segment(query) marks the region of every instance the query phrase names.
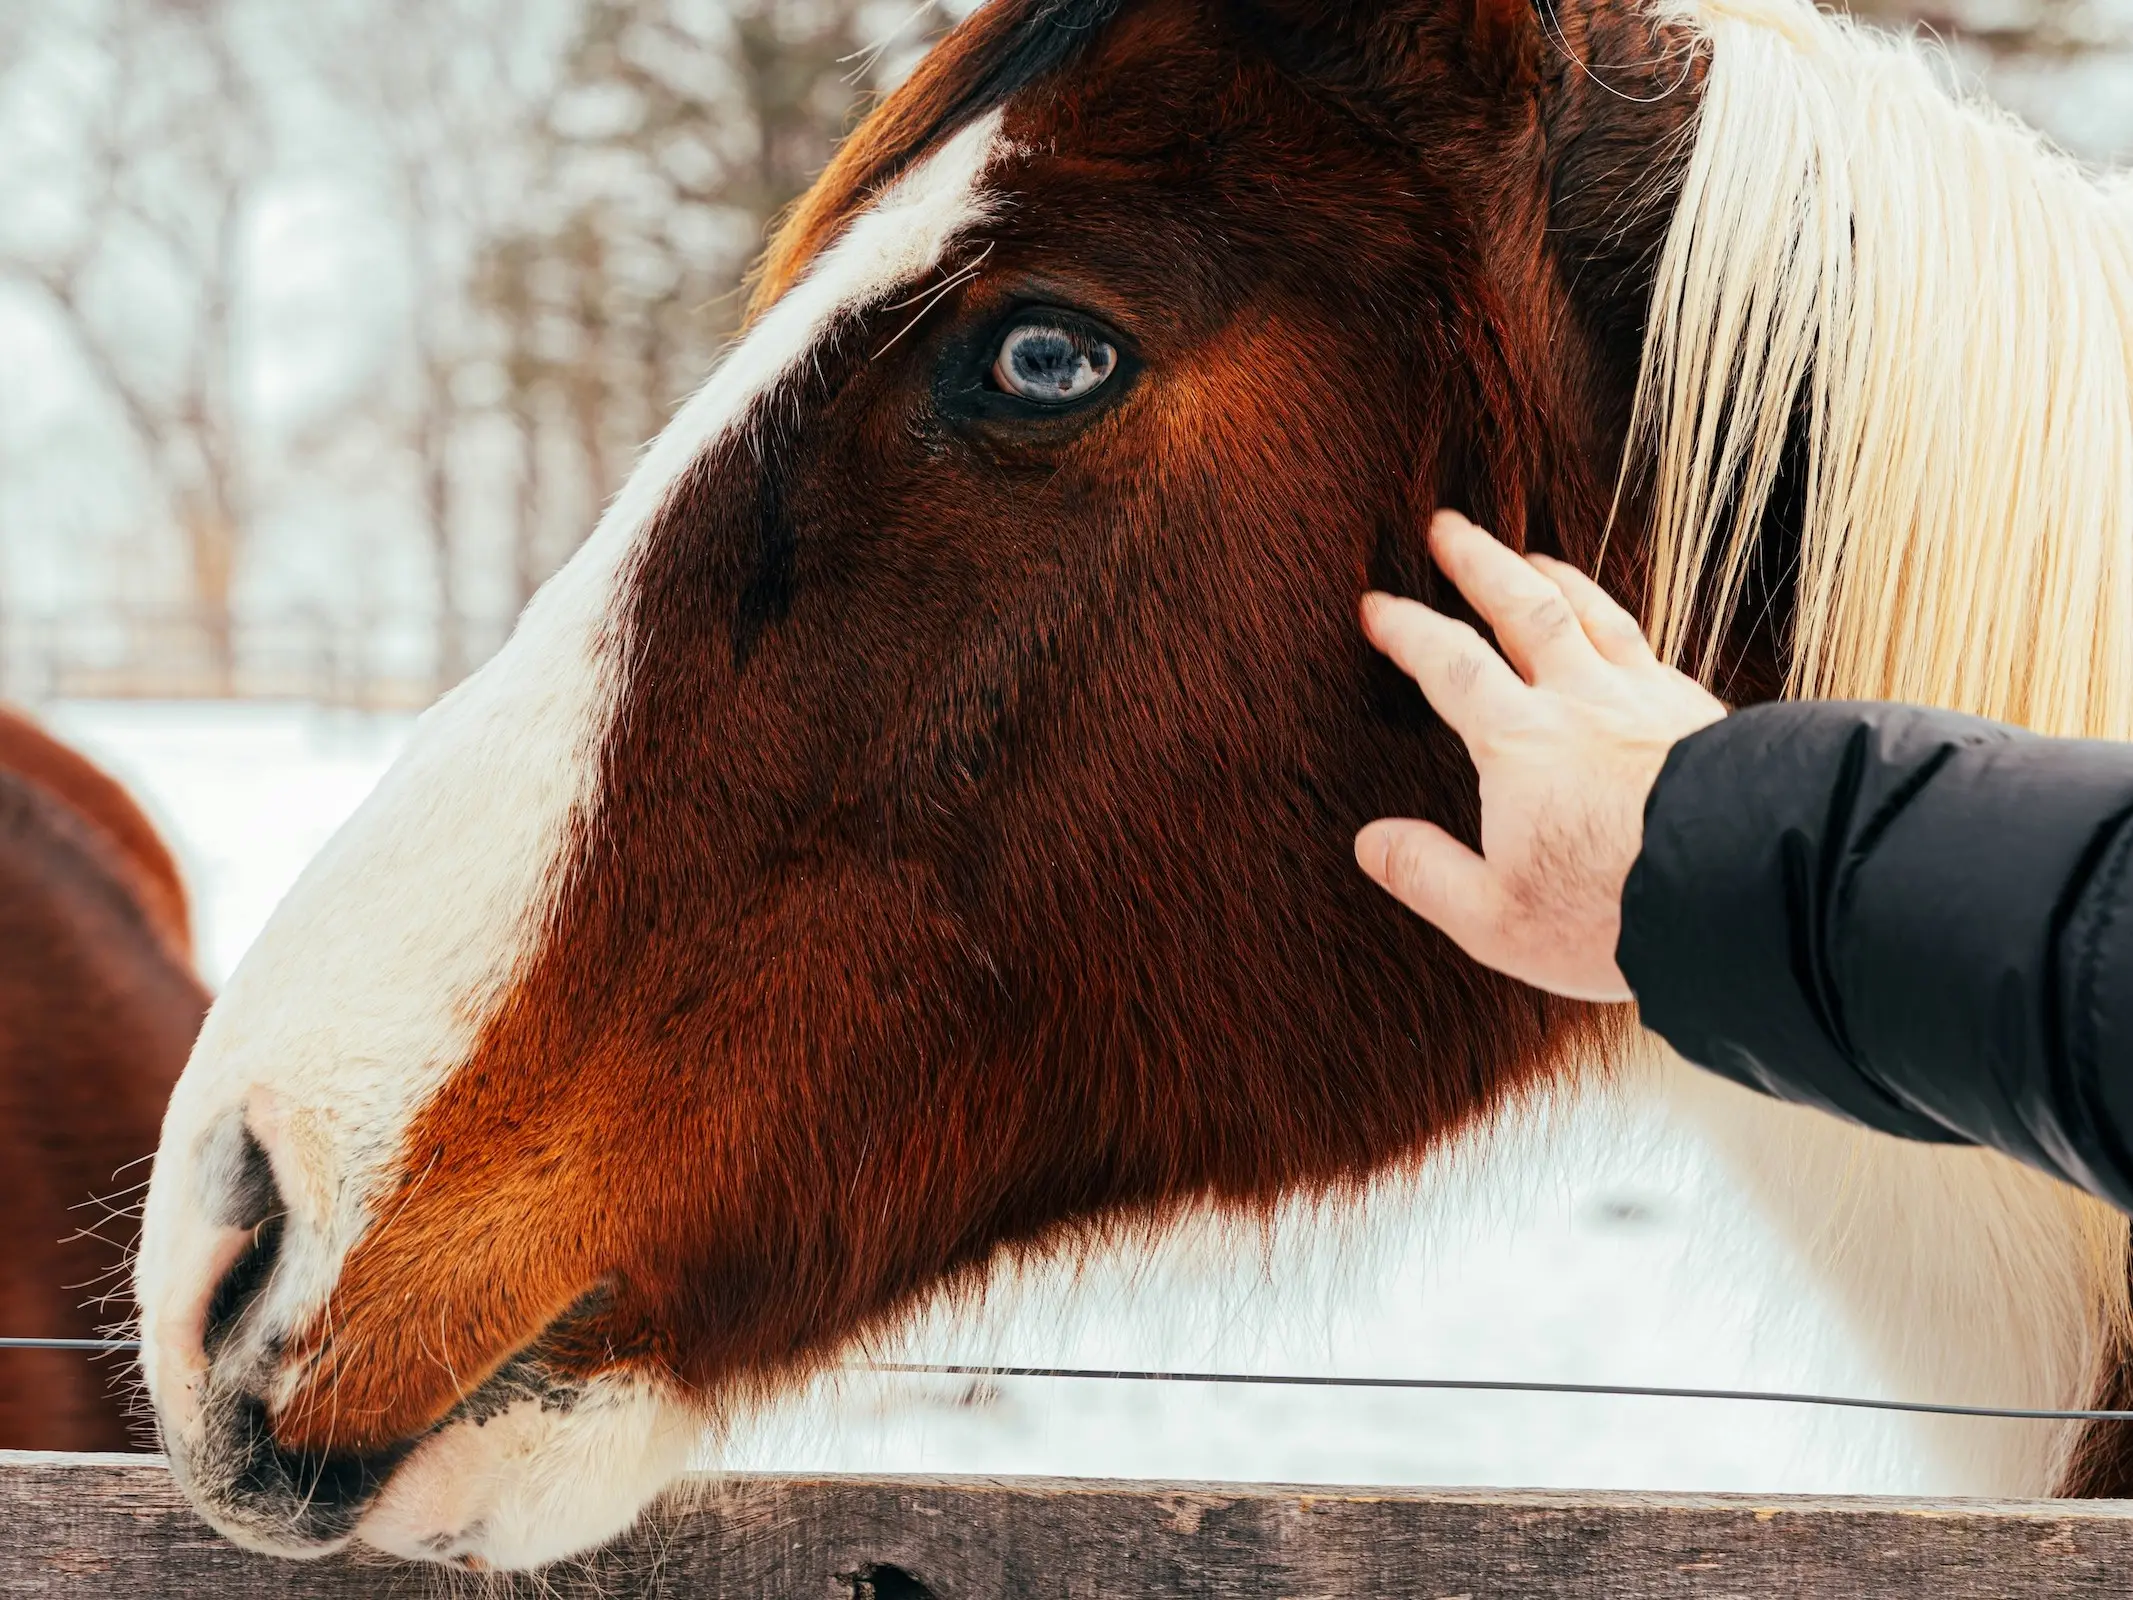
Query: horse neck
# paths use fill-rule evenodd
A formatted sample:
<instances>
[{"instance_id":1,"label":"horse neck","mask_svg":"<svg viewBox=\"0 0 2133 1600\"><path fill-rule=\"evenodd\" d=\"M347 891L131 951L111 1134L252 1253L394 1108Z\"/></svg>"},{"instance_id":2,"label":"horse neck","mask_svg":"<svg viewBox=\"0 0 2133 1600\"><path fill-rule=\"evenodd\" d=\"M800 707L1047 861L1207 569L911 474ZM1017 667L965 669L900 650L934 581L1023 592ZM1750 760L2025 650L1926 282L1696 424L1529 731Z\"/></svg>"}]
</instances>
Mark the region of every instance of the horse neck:
<instances>
[{"instance_id":1,"label":"horse neck","mask_svg":"<svg viewBox=\"0 0 2133 1600\"><path fill-rule=\"evenodd\" d=\"M1630 459L1650 505L1650 622L1667 651L1708 672L1775 519L1797 524L1784 676L1791 692L1932 702L2062 733L2133 737L2133 187L2099 181L2007 119L1950 93L1938 61L1915 43L1882 37L1792 0L1713 1L1686 18L1707 58L1699 123L1659 262L1639 375Z\"/></svg>"},{"instance_id":2,"label":"horse neck","mask_svg":"<svg viewBox=\"0 0 2133 1600\"><path fill-rule=\"evenodd\" d=\"M80 821L97 829L120 857L117 866L138 902L181 959L191 958L191 929L187 897L177 864L152 822L117 781L23 716L0 705L0 773L11 774L46 791Z\"/></svg>"},{"instance_id":3,"label":"horse neck","mask_svg":"<svg viewBox=\"0 0 2133 1600\"><path fill-rule=\"evenodd\" d=\"M6 1331L89 1337L124 1307L95 1297L114 1286L132 1244L131 1208L98 1212L91 1200L127 1190L143 1175L136 1164L152 1153L162 1110L205 1009L206 996L140 898L133 864L106 832L41 782L0 767L0 1051L0 1217L10 1245L0 1256L0 1306L18 1321ZM122 1412L105 1398L94 1368L54 1362L44 1368L54 1381L0 1393L0 1441L15 1447L106 1449L131 1448ZM18 1381L36 1363L12 1361Z\"/></svg>"}]
</instances>

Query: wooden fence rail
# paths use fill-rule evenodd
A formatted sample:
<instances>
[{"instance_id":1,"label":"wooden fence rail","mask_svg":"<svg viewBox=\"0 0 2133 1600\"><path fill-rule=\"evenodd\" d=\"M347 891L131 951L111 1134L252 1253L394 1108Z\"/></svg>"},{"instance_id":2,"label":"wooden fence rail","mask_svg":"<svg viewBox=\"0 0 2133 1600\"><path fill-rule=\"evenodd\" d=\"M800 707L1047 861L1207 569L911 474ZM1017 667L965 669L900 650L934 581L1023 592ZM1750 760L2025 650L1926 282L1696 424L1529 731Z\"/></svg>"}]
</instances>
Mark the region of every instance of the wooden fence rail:
<instances>
[{"instance_id":1,"label":"wooden fence rail","mask_svg":"<svg viewBox=\"0 0 2133 1600\"><path fill-rule=\"evenodd\" d=\"M1380 1489L1019 1479L751 1475L695 1484L687 1499L596 1558L528 1580L475 1580L353 1555L298 1565L247 1555L222 1542L191 1517L156 1457L0 1454L0 1595L79 1595L104 1600L341 1600L393 1596L653 1596L710 1600L1327 1600L1651 1600L1693 1596L1748 1600L2034 1600L2133 1595L2133 1502L1992 1502L1521 1491Z\"/></svg>"}]
</instances>

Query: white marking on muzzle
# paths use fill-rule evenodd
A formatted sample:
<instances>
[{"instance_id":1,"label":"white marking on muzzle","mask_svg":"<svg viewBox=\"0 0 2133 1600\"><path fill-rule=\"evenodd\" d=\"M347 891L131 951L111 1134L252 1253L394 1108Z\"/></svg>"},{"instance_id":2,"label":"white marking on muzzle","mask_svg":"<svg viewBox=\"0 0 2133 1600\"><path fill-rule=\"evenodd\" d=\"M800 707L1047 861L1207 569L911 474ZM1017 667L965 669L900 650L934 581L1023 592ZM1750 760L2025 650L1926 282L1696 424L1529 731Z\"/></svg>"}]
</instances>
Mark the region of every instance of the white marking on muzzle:
<instances>
[{"instance_id":1,"label":"white marking on muzzle","mask_svg":"<svg viewBox=\"0 0 2133 1600\"><path fill-rule=\"evenodd\" d=\"M408 1120L467 1057L486 1021L540 946L567 874L572 826L596 805L602 744L626 687L630 585L638 554L673 482L815 346L840 314L877 303L935 267L949 242L988 214L979 181L998 145L998 112L966 127L885 191L736 347L648 450L588 541L534 599L498 656L424 715L404 755L286 896L211 1012L167 1115L146 1213L138 1279L150 1388L167 1428L191 1422L186 1391L203 1370L197 1334L209 1287L198 1280L230 1257L230 1229L218 1224L234 1119L244 1113L267 1148L289 1213L281 1264L257 1323L286 1329L322 1303L392 1170Z\"/></svg>"}]
</instances>

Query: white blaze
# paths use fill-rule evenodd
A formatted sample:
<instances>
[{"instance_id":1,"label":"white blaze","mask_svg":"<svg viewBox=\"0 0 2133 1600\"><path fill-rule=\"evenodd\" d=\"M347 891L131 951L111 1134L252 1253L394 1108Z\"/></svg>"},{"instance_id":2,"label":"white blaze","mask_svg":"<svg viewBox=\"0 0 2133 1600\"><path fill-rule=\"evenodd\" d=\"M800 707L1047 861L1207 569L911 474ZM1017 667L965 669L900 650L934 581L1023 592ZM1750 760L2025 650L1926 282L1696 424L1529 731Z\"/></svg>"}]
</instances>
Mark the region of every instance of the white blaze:
<instances>
[{"instance_id":1,"label":"white blaze","mask_svg":"<svg viewBox=\"0 0 2133 1600\"><path fill-rule=\"evenodd\" d=\"M652 444L588 541L531 602L502 651L423 716L404 754L286 896L211 1012L168 1110L146 1212L138 1278L151 1389L166 1427L192 1423L187 1381L203 1372L198 1325L216 1274L234 1253L230 1230L215 1223L228 1181L230 1113L242 1106L271 1157L289 1212L280 1267L261 1322L286 1328L323 1301L387 1178L409 1118L467 1057L485 1021L539 945L567 871L572 824L596 803L603 741L625 690L631 574L671 484L814 347L838 314L877 303L931 271L952 239L987 215L980 179L998 144L998 112L965 127L885 191L756 326Z\"/></svg>"}]
</instances>

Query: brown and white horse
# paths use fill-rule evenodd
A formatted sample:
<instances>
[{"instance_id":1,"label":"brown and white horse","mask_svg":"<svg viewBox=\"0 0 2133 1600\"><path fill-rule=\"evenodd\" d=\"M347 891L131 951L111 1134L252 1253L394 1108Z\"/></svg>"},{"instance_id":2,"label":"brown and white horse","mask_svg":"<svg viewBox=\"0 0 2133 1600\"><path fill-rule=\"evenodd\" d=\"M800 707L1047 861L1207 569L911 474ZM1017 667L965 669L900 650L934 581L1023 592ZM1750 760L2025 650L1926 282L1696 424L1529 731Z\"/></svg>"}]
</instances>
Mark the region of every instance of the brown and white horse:
<instances>
[{"instance_id":1,"label":"brown and white horse","mask_svg":"<svg viewBox=\"0 0 2133 1600\"><path fill-rule=\"evenodd\" d=\"M0 1333L92 1338L117 1320L133 1239L132 1206L98 1209L97 1200L139 1185L167 1101L206 1010L207 998L191 969L187 902L175 864L152 825L117 782L25 719L0 707L0 1236ZM137 1447L122 1394L126 1377L73 1352L0 1350L0 1449L118 1450Z\"/></svg>"},{"instance_id":2,"label":"brown and white horse","mask_svg":"<svg viewBox=\"0 0 2133 1600\"><path fill-rule=\"evenodd\" d=\"M1243 1216L1421 1159L1537 1087L1631 1052L1624 1026L1479 972L1355 872L1348 839L1367 818L1418 811L1472 834L1473 782L1455 742L1358 636L1353 604L1369 584L1437 596L1419 531L1439 502L1603 573L1732 695L1900 690L2059 727L2133 733L2133 253L2127 200L1942 89L1924 57L1781 0L1652 12L1620 0L996 0L955 33L849 143L774 244L750 327L492 663L431 711L399 764L288 897L213 1011L164 1128L139 1275L149 1384L177 1473L205 1515L242 1542L299 1555L357 1539L411 1556L523 1566L615 1532L680 1468L699 1434L1010 1262L1212 1208ZM1680 1075L1665 1083L1730 1148L1904 1386L1947 1399L2076 1403L2112 1382L2126 1281L2124 1228L2072 1194L1984 1153L1900 1146ZM1941 1487L2006 1493L2115 1487L2113 1457L2046 1426L1980 1426L1944 1440Z\"/></svg>"}]
</instances>

